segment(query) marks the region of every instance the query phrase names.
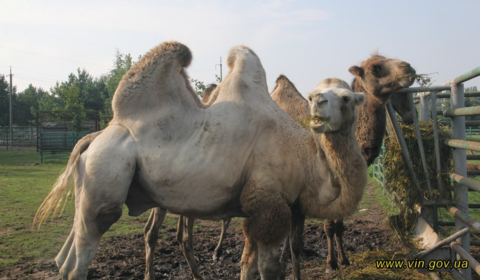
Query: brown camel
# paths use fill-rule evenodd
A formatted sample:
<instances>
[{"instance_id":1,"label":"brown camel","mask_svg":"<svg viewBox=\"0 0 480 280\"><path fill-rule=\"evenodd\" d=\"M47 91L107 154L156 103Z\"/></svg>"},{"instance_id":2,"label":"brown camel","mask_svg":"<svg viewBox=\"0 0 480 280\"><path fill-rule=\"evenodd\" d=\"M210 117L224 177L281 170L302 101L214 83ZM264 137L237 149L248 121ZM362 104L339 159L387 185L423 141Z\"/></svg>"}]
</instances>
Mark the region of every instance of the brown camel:
<instances>
[{"instance_id":1,"label":"brown camel","mask_svg":"<svg viewBox=\"0 0 480 280\"><path fill-rule=\"evenodd\" d=\"M251 279L258 270L264 280L277 279L280 271L279 247L290 229L297 229L296 212L288 206L300 209L303 215L320 218L340 219L355 212L367 182L367 168L354 134L357 117L357 106L364 104L365 96L334 85L318 88L310 93L310 131L303 129L275 104L268 94L265 72L258 56L246 46L237 46L230 51L227 61L230 71L215 91L216 100L208 108L196 97L185 69L191 62L192 56L188 47L176 42L168 42L159 45L141 58L123 77L112 100L114 116L109 126L94 139L81 140L72 153L66 168L37 212L35 222L41 225L50 214L59 214L66 197L72 193L75 197L75 214L72 230L56 259L62 279L87 279L88 266L95 254L101 237L121 216L123 204L127 204L129 215L138 216L154 206L186 217L213 220L236 216L245 217L244 224L245 246L242 257L241 279ZM313 151L308 143L314 142L317 148ZM73 191L68 187L74 182Z\"/></svg>"},{"instance_id":2,"label":"brown camel","mask_svg":"<svg viewBox=\"0 0 480 280\"><path fill-rule=\"evenodd\" d=\"M414 82L415 71L407 62L386 58L375 53L359 66L352 66L349 70L353 74L358 73L352 84L355 91L365 92L366 98L366 103L359 111L359 118L357 126L356 135L366 161L369 165L378 156L385 131L386 123L386 117L385 105L390 97L394 97L391 101L393 106L405 122L412 122L413 116L409 101L405 94L391 94L398 89L410 86ZM298 123L302 123L308 116L308 103L289 80L282 74L277 80L276 87L271 95L273 100ZM328 253L327 258L327 273L334 270L341 266L348 266L349 262L343 247L343 220L325 220L324 227L327 238ZM297 244L292 254L294 258L298 260L299 251L298 246L302 246L303 242L291 240ZM338 253L338 263L334 254L333 237L337 245ZM294 274L299 275L299 264L294 262ZM302 234L296 233L298 237Z\"/></svg>"},{"instance_id":3,"label":"brown camel","mask_svg":"<svg viewBox=\"0 0 480 280\"><path fill-rule=\"evenodd\" d=\"M360 92L364 92L366 97L366 102L364 106L360 108L357 128L355 134L360 146L365 159L368 165L372 164L376 158L380 153L383 139L386 129L386 103L390 100L394 108L400 115L404 122L413 123L413 116L412 109L409 105L410 103L406 94L392 94L397 90L411 86L414 82L416 73L409 63L395 59L390 59L376 53L366 60L362 62L360 66L353 66L349 68L349 72L355 76L352 82L351 86L354 91ZM339 268L339 266L348 266L350 263L343 248L343 233L344 229L343 220L325 220L324 228L327 238L328 253L326 271L329 272ZM338 262L335 257L332 239L334 236L338 251Z\"/></svg>"}]
</instances>

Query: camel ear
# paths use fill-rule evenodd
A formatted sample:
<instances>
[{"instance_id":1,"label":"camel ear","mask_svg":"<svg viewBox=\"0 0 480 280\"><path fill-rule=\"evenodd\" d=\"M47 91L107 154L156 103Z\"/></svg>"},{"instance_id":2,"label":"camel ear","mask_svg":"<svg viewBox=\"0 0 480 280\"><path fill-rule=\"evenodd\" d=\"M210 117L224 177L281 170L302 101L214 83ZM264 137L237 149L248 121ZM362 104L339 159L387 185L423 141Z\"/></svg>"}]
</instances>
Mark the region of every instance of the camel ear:
<instances>
[{"instance_id":1,"label":"camel ear","mask_svg":"<svg viewBox=\"0 0 480 280\"><path fill-rule=\"evenodd\" d=\"M363 77L364 73L364 72L363 68L356 66L352 66L349 68L349 72L353 75L357 77Z\"/></svg>"},{"instance_id":2,"label":"camel ear","mask_svg":"<svg viewBox=\"0 0 480 280\"><path fill-rule=\"evenodd\" d=\"M366 100L365 101L365 96L363 92L353 92L354 98L355 106L360 106L364 104Z\"/></svg>"}]
</instances>

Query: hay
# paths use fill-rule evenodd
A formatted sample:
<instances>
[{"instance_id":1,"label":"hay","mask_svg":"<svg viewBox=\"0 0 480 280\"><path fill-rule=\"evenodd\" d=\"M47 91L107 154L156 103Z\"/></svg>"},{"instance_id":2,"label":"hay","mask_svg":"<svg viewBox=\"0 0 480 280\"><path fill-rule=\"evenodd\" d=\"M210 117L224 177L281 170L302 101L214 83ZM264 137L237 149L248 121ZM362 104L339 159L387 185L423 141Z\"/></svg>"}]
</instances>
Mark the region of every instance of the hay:
<instances>
[{"instance_id":1,"label":"hay","mask_svg":"<svg viewBox=\"0 0 480 280\"><path fill-rule=\"evenodd\" d=\"M426 175L424 171L416 137L415 129L414 125L410 125L400 124L401 129L409 152L413 163L413 168L422 190L418 190L411 176L396 136L392 134L385 136L386 151L383 160L386 182L385 188L390 194L394 194L394 203L400 211L400 216L396 219L392 219L394 229L407 233L414 224L418 213L416 210L420 209L422 201L433 201L444 200L451 201L451 183L449 175L452 171L452 160L451 149L447 146L443 144L445 140L451 138L451 134L449 128L439 124L439 136L441 164L441 171L438 175L436 168L436 159L434 138L433 123L420 122L419 125L423 142L427 164L427 168L431 185L431 191L428 191ZM438 178L440 176L443 190L439 187ZM431 209L427 209L427 217L432 215ZM423 206L422 211L426 210Z\"/></svg>"}]
</instances>

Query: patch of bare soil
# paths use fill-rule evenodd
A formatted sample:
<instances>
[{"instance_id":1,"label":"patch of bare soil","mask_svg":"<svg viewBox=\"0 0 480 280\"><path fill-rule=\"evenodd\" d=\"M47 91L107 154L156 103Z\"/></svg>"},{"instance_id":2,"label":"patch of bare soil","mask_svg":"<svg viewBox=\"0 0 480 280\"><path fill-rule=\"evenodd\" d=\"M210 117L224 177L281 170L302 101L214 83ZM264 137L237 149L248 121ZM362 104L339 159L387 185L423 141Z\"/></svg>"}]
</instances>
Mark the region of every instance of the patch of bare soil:
<instances>
[{"instance_id":1,"label":"patch of bare soil","mask_svg":"<svg viewBox=\"0 0 480 280\"><path fill-rule=\"evenodd\" d=\"M200 270L206 279L238 279L240 275L240 260L242 252L244 239L241 229L241 221L234 219L227 233L223 248L223 254L219 261L213 261L212 254L217 243L220 231L220 223L199 221L194 231L194 250ZM145 268L145 255L143 235L139 234L130 236L120 236L102 239L98 252L89 268L88 279L143 279ZM351 263L355 266L355 261L351 259L351 254L375 250L376 248L394 250L403 246L390 228L385 214L382 208L374 204L366 211L358 214L346 220L345 247L349 254ZM325 274L325 258L327 254L326 241L322 221L307 220L305 230L304 239L305 245L302 257L302 279L334 279L336 274ZM175 228L168 228L158 242L155 254L154 268L156 279L192 279L189 269L175 238ZM31 262L20 264L15 267L0 269L0 279L58 279L58 272L53 260L45 262ZM290 264L287 266L287 274L291 272ZM367 191L374 192L370 186Z\"/></svg>"}]
</instances>

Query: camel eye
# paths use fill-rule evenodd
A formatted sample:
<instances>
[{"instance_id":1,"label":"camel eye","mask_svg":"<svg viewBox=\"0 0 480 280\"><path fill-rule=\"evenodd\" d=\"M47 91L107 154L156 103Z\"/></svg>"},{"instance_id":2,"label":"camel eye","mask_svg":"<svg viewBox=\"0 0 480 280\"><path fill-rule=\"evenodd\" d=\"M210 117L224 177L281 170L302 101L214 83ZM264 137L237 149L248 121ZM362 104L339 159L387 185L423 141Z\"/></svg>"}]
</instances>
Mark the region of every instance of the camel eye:
<instances>
[{"instance_id":1,"label":"camel eye","mask_svg":"<svg viewBox=\"0 0 480 280\"><path fill-rule=\"evenodd\" d=\"M371 70L372 74L377 77L380 76L381 68L379 65L372 65Z\"/></svg>"},{"instance_id":2,"label":"camel eye","mask_svg":"<svg viewBox=\"0 0 480 280\"><path fill-rule=\"evenodd\" d=\"M343 96L342 99L344 103L348 103L350 101L350 97L348 96Z\"/></svg>"},{"instance_id":3,"label":"camel eye","mask_svg":"<svg viewBox=\"0 0 480 280\"><path fill-rule=\"evenodd\" d=\"M310 95L308 98L309 101L312 101L312 97Z\"/></svg>"}]
</instances>

